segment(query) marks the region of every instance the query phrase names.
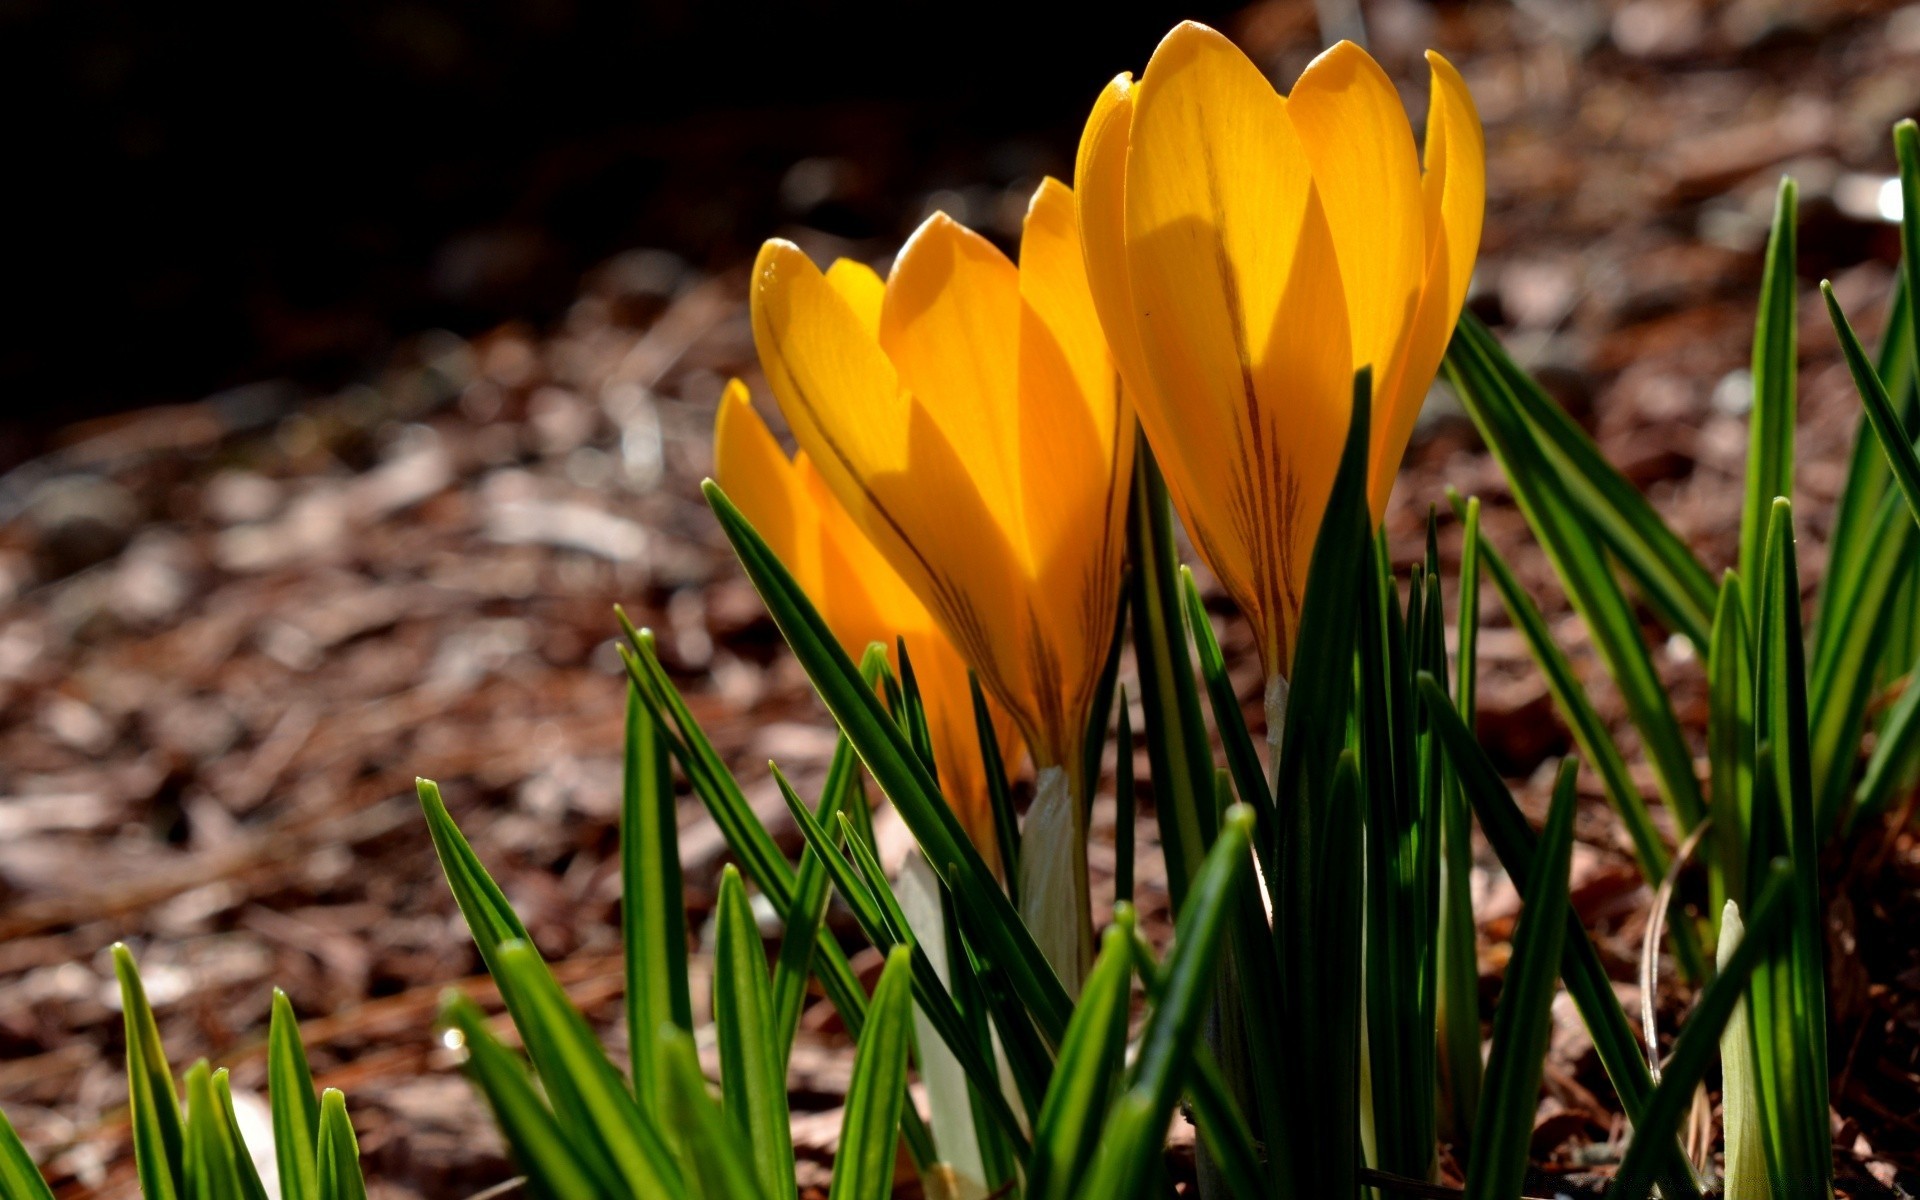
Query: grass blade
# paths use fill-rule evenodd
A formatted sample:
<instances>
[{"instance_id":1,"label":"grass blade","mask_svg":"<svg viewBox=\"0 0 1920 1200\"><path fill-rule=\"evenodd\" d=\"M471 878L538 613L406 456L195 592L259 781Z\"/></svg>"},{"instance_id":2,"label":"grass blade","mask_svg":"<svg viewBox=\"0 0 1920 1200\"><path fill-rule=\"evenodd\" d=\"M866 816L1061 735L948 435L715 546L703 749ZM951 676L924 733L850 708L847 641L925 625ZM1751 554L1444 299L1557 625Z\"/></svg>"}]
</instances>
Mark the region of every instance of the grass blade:
<instances>
[{"instance_id":1,"label":"grass blade","mask_svg":"<svg viewBox=\"0 0 1920 1200\"><path fill-rule=\"evenodd\" d=\"M1850 839L1857 835L1867 822L1880 817L1902 783L1920 762L1920 687L1914 683L1920 676L1920 664L1916 664L1915 671L1910 673L1904 690L1879 729L1874 748L1866 769L1853 795L1851 810L1847 818L1846 835Z\"/></svg>"},{"instance_id":2,"label":"grass blade","mask_svg":"<svg viewBox=\"0 0 1920 1200\"><path fill-rule=\"evenodd\" d=\"M1481 536L1476 549L1515 627L1522 633L1558 707L1587 762L1592 765L1633 844L1637 864L1651 887L1666 878L1672 861L1664 841L1638 788L1634 785L1622 752L1588 695L1566 653L1560 648L1543 616L1499 552ZM1681 970L1690 981L1706 977L1705 957L1691 922L1683 920L1674 923L1675 947Z\"/></svg>"},{"instance_id":3,"label":"grass blade","mask_svg":"<svg viewBox=\"0 0 1920 1200\"><path fill-rule=\"evenodd\" d=\"M4 1113L0 1111L0 1194L14 1200L54 1200L53 1194Z\"/></svg>"},{"instance_id":4,"label":"grass blade","mask_svg":"<svg viewBox=\"0 0 1920 1200\"><path fill-rule=\"evenodd\" d=\"M1447 1139L1453 1144L1457 1158L1465 1160L1481 1091L1482 1072L1477 945L1471 886L1473 863L1470 810L1451 760L1446 760L1440 812L1441 851L1437 943L1436 1021L1441 1051L1439 1061ZM1458 658L1455 698L1458 710L1471 722L1475 707L1479 580L1479 501L1467 500L1459 571Z\"/></svg>"},{"instance_id":5,"label":"grass blade","mask_svg":"<svg viewBox=\"0 0 1920 1200\"><path fill-rule=\"evenodd\" d=\"M1128 1026L1132 955L1133 923L1129 912L1106 930L1101 949L1068 1028L1053 1076L1035 1125L1033 1151L1027 1162L1027 1196L1032 1200L1063 1200L1071 1195L1097 1145L1124 1054Z\"/></svg>"},{"instance_id":6,"label":"grass blade","mask_svg":"<svg viewBox=\"0 0 1920 1200\"><path fill-rule=\"evenodd\" d=\"M125 1023L130 1114L137 1170L144 1200L174 1200L184 1194L185 1131L174 1081L165 1057L156 1022L129 949L117 942L112 949Z\"/></svg>"},{"instance_id":7,"label":"grass blade","mask_svg":"<svg viewBox=\"0 0 1920 1200\"><path fill-rule=\"evenodd\" d=\"M1577 764L1569 758L1562 763L1551 805L1526 884L1505 981L1496 1009L1482 1104L1474 1122L1478 1140L1468 1172L1465 1200L1507 1200L1521 1193L1551 1025L1549 1005L1556 990L1571 909L1568 894Z\"/></svg>"},{"instance_id":8,"label":"grass blade","mask_svg":"<svg viewBox=\"0 0 1920 1200\"><path fill-rule=\"evenodd\" d=\"M444 1008L443 1023L461 1034L467 1056L462 1068L486 1099L519 1170L528 1176L537 1191L555 1200L615 1200L620 1191L597 1184L582 1153L540 1095L524 1064L489 1031L480 1010L467 998L455 993Z\"/></svg>"},{"instance_id":9,"label":"grass blade","mask_svg":"<svg viewBox=\"0 0 1920 1200\"><path fill-rule=\"evenodd\" d=\"M1497 772L1436 681L1422 674L1417 685L1433 727L1457 773L1484 833L1504 869L1523 892L1536 864L1536 838ZM1593 1041L1598 1056L1630 1120L1638 1118L1654 1086L1634 1032L1595 949L1572 914L1560 961L1562 977ZM1667 1157L1661 1187L1668 1197L1699 1200L1700 1190L1677 1143Z\"/></svg>"},{"instance_id":10,"label":"grass blade","mask_svg":"<svg viewBox=\"0 0 1920 1200\"><path fill-rule=\"evenodd\" d=\"M1793 495L1793 442L1796 414L1797 332L1797 189L1791 177L1781 178L1765 259L1751 361L1752 403L1744 503L1741 520L1737 571L1749 584L1748 607L1755 609L1768 520L1774 498Z\"/></svg>"},{"instance_id":11,"label":"grass blade","mask_svg":"<svg viewBox=\"0 0 1920 1200\"><path fill-rule=\"evenodd\" d=\"M1063 986L925 769L853 667L815 609L743 515L710 480L703 488L740 560L815 687L955 897L975 948L1005 972L1043 1035L1055 1046L1062 1036L1072 1007Z\"/></svg>"},{"instance_id":12,"label":"grass blade","mask_svg":"<svg viewBox=\"0 0 1920 1200\"><path fill-rule=\"evenodd\" d=\"M777 767L773 774L810 850L823 865L871 944L885 954L900 946L911 947L913 988L919 1007L957 1060L998 1124L1024 1150L1026 1143L1022 1126L1003 1096L998 1074L926 954L913 939L900 906L890 892L881 897L869 880L882 877L875 863L872 876L866 876L840 852ZM1009 1063L1018 1078L1031 1080L1027 1087L1036 1098L1030 1110L1036 1112L1049 1065L1042 1056L1036 1063L1021 1054L1022 1041L1008 1038ZM864 842L849 836L846 840L848 852L857 856L867 851ZM930 1144L925 1151L930 1162L933 1157ZM848 822L841 816L843 831Z\"/></svg>"},{"instance_id":13,"label":"grass blade","mask_svg":"<svg viewBox=\"0 0 1920 1200\"><path fill-rule=\"evenodd\" d=\"M576 1142L601 1158L615 1178L637 1195L672 1197L682 1194L682 1179L659 1128L647 1118L602 1050L582 1014L574 1007L530 943L515 940L501 944L494 978L557 1114L576 1135Z\"/></svg>"},{"instance_id":14,"label":"grass blade","mask_svg":"<svg viewBox=\"0 0 1920 1200\"><path fill-rule=\"evenodd\" d=\"M1239 886L1249 872L1253 814L1249 807L1234 807L1192 885L1187 905L1178 917L1173 954L1165 967L1160 1002L1150 1017L1124 1091L1117 1101L1079 1196L1126 1200L1141 1193L1195 1053Z\"/></svg>"},{"instance_id":15,"label":"grass blade","mask_svg":"<svg viewBox=\"0 0 1920 1200\"><path fill-rule=\"evenodd\" d=\"M320 1128L317 1151L318 1165L318 1194L321 1200L366 1200L367 1193L359 1162L357 1142L345 1105L344 1097L340 1090L329 1088L322 1094Z\"/></svg>"},{"instance_id":16,"label":"grass blade","mask_svg":"<svg viewBox=\"0 0 1920 1200\"><path fill-rule=\"evenodd\" d=\"M1637 616L1613 574L1606 555L1589 522L1598 519L1599 510L1584 504L1566 481L1574 476L1557 468L1513 409L1513 392L1500 377L1493 355L1504 356L1489 334L1477 340L1468 321L1463 321L1447 356L1449 377L1507 476L1516 499L1573 604L1586 623L1590 639L1616 683L1644 746L1662 795L1683 834L1690 833L1703 814L1704 804L1689 748L1643 636ZM1708 623L1715 596L1709 579L1697 629L1684 630L1703 653L1707 648Z\"/></svg>"},{"instance_id":17,"label":"grass blade","mask_svg":"<svg viewBox=\"0 0 1920 1200\"><path fill-rule=\"evenodd\" d=\"M892 1191L900 1120L906 1100L906 1070L912 1038L910 952L906 946L897 946L889 953L869 1009L869 1020L858 1042L829 1196L829 1200L887 1200Z\"/></svg>"},{"instance_id":18,"label":"grass blade","mask_svg":"<svg viewBox=\"0 0 1920 1200\"><path fill-rule=\"evenodd\" d=\"M1611 1191L1617 1191L1623 1200L1646 1200L1653 1187L1654 1151L1678 1136L1680 1124L1720 1048L1723 1031L1733 1016L1765 944L1783 926L1790 910L1790 873L1784 862L1775 862L1751 914L1752 938L1744 938L1722 961L1715 979L1707 986L1681 1030L1639 1124ZM1729 1120L1729 1143L1734 1137Z\"/></svg>"},{"instance_id":19,"label":"grass blade","mask_svg":"<svg viewBox=\"0 0 1920 1200\"><path fill-rule=\"evenodd\" d=\"M761 939L739 871L729 863L722 871L716 917L718 929L714 968L714 1013L721 1064L724 1110L737 1138L752 1150L751 1160L763 1195L784 1197L796 1192L785 1073L786 1049L776 1040L771 988Z\"/></svg>"},{"instance_id":20,"label":"grass blade","mask_svg":"<svg viewBox=\"0 0 1920 1200\"><path fill-rule=\"evenodd\" d=\"M257 1167L241 1133L232 1093L228 1068L221 1068L212 1075L212 1084L226 1134L231 1144L243 1200L269 1200Z\"/></svg>"},{"instance_id":21,"label":"grass blade","mask_svg":"<svg viewBox=\"0 0 1920 1200\"><path fill-rule=\"evenodd\" d=\"M626 705L620 842L622 882L621 905L627 1016L633 1090L638 1101L657 1121L664 1118L662 1081L654 1056L659 1026L668 1022L691 1031L692 1020L687 971L687 935L669 747L632 681L628 681Z\"/></svg>"},{"instance_id":22,"label":"grass blade","mask_svg":"<svg viewBox=\"0 0 1920 1200\"><path fill-rule=\"evenodd\" d=\"M1837 301L1830 282L1822 281L1821 290L1850 372L1865 407L1866 414L1886 456L1892 475L1916 520L1920 520L1920 459L1906 433L1887 390Z\"/></svg>"},{"instance_id":23,"label":"grass blade","mask_svg":"<svg viewBox=\"0 0 1920 1200\"><path fill-rule=\"evenodd\" d=\"M1751 901L1746 891L1747 835L1746 809L1752 788L1753 758L1753 667L1745 607L1739 577L1731 572L1723 580L1707 661L1710 687L1708 737L1713 853L1709 858L1710 884L1717 913L1729 898L1743 905Z\"/></svg>"},{"instance_id":24,"label":"grass blade","mask_svg":"<svg viewBox=\"0 0 1920 1200\"><path fill-rule=\"evenodd\" d=\"M987 782L999 860L1010 901L1017 907L1019 900L1016 865L1020 849L1020 832L1010 793L1003 756L988 703L974 672L969 668L968 677L977 737L981 750L983 771Z\"/></svg>"},{"instance_id":25,"label":"grass blade","mask_svg":"<svg viewBox=\"0 0 1920 1200\"><path fill-rule=\"evenodd\" d=\"M319 1108L313 1077L291 1004L284 992L274 989L269 1034L268 1087L278 1173L282 1200L314 1200L317 1195L317 1151Z\"/></svg>"},{"instance_id":26,"label":"grass blade","mask_svg":"<svg viewBox=\"0 0 1920 1200\"><path fill-rule=\"evenodd\" d=\"M1911 576L1916 547L1920 547L1920 525L1911 519L1898 496L1886 495L1868 534L1877 548L1873 553L1828 566L1845 572L1844 578L1834 578L1823 595L1822 624L1815 630L1814 655L1809 672L1810 752L1817 836L1824 844L1847 817L1846 806L1855 776L1867 709L1875 690L1873 684L1890 633L1902 613L1897 598Z\"/></svg>"},{"instance_id":27,"label":"grass blade","mask_svg":"<svg viewBox=\"0 0 1920 1200\"><path fill-rule=\"evenodd\" d=\"M1116 911L1119 905L1133 903L1136 847L1136 814L1137 798L1134 779L1133 735L1127 691L1123 685L1119 692L1116 741L1115 838L1114 890Z\"/></svg>"},{"instance_id":28,"label":"grass blade","mask_svg":"<svg viewBox=\"0 0 1920 1200\"><path fill-rule=\"evenodd\" d=\"M206 1061L202 1059L189 1069L185 1079L188 1098L185 1129L186 1137L184 1169L187 1193L196 1200L245 1200L236 1160L234 1138L226 1123L214 1089L211 1072Z\"/></svg>"},{"instance_id":29,"label":"grass blade","mask_svg":"<svg viewBox=\"0 0 1920 1200\"><path fill-rule=\"evenodd\" d=\"M1174 539L1171 507L1164 479L1143 435L1137 438L1129 524L1130 596L1131 620L1152 786L1172 905L1177 912L1183 907L1190 880L1199 867L1216 832L1212 787L1212 754L1181 626L1177 550Z\"/></svg>"},{"instance_id":30,"label":"grass blade","mask_svg":"<svg viewBox=\"0 0 1920 1200\"><path fill-rule=\"evenodd\" d=\"M793 869L753 812L739 786L667 676L655 652L651 635L632 626L621 609L615 610L629 645L620 646L623 663L658 731L666 737L692 787L707 808L745 874L782 914L793 912L799 886ZM851 1033L856 1035L865 1009L865 995L843 951L827 929L821 927L813 955L815 975Z\"/></svg>"},{"instance_id":31,"label":"grass blade","mask_svg":"<svg viewBox=\"0 0 1920 1200\"><path fill-rule=\"evenodd\" d=\"M692 1038L687 1032L669 1025L658 1030L658 1052L677 1121L681 1124L695 1195L704 1200L767 1200L791 1193L761 1191L750 1165L758 1157L775 1150L791 1158L792 1142L784 1138L771 1145L742 1140L740 1129L713 1100L700 1069Z\"/></svg>"},{"instance_id":32,"label":"grass blade","mask_svg":"<svg viewBox=\"0 0 1920 1200\"><path fill-rule=\"evenodd\" d=\"M1533 433L1531 439L1592 523L1594 529L1668 627L1685 635L1703 651L1715 596L1713 579L1681 538L1665 523L1639 488L1612 466L1584 430L1508 355L1488 328L1469 312L1460 318L1447 359L1447 377L1470 410L1479 406L1519 420Z\"/></svg>"},{"instance_id":33,"label":"grass blade","mask_svg":"<svg viewBox=\"0 0 1920 1200\"><path fill-rule=\"evenodd\" d=\"M1214 718L1239 799L1254 809L1261 828L1271 828L1274 814L1272 794L1232 682L1228 676L1225 660L1190 568L1181 567L1180 576L1187 628L1191 632Z\"/></svg>"}]
</instances>

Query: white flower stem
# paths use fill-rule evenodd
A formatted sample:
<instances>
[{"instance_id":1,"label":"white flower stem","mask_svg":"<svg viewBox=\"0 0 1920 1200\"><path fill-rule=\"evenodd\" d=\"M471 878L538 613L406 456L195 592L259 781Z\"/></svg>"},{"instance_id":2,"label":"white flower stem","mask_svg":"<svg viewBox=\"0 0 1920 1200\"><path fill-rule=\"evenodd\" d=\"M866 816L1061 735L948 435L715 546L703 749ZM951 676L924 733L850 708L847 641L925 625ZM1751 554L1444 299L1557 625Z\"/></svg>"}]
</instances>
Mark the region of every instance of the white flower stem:
<instances>
[{"instance_id":1,"label":"white flower stem","mask_svg":"<svg viewBox=\"0 0 1920 1200\"><path fill-rule=\"evenodd\" d=\"M1021 914L1041 950L1055 970L1070 997L1077 998L1091 964L1093 939L1087 865L1085 808L1070 772L1060 765L1043 766L1036 775L1035 798L1027 814L1022 834L1019 873Z\"/></svg>"}]
</instances>

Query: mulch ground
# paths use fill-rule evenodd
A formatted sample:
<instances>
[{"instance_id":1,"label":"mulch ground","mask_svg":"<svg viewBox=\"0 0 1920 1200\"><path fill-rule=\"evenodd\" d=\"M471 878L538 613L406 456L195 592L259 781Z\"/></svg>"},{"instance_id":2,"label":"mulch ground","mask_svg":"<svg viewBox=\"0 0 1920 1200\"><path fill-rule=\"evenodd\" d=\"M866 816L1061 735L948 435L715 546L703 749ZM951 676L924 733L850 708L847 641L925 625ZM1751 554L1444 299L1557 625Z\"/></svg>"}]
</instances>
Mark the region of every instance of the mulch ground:
<instances>
[{"instance_id":1,"label":"mulch ground","mask_svg":"<svg viewBox=\"0 0 1920 1200\"><path fill-rule=\"evenodd\" d=\"M346 1089L377 1196L468 1197L511 1176L485 1114L433 1029L442 989L458 984L493 1005L411 797L414 775L432 776L577 999L619 1044L616 819L621 685L610 640L616 601L654 630L695 711L774 829L792 835L762 764L776 758L806 787L823 773L833 738L699 498L714 402L730 373L759 385L745 313L746 268L701 276L666 251L638 250L604 264L552 326L419 335L363 386L317 398L278 383L70 428L0 485L0 1101L63 1195L134 1195L110 943L133 945L176 1063L207 1055L257 1094L271 986L291 993L323 1084ZM1375 52L1422 106L1419 50L1438 45L1467 73L1489 127L1491 212L1473 301L1716 570L1733 559L1745 447L1745 371L1765 227L1781 171L1800 179L1804 214L1799 507L1804 573L1812 584L1859 409L1810 285L1828 275L1858 322L1877 329L1898 245L1879 209L1892 121L1920 109L1920 6L1790 0L1424 6L1400 0L1368 6ZM1920 1179L1919 845L1903 820L1834 868L1834 1105L1847 1189L1891 1196ZM1396 493L1388 530L1409 561L1446 483L1487 500L1486 522L1591 678L1603 674L1469 424L1436 392ZM1535 1144L1541 1192L1604 1181L1623 1125L1571 1007L1560 1012ZM1491 594L1482 645L1481 734L1536 816L1550 764L1572 744ZM1575 901L1626 998L1638 997L1640 937L1649 901L1618 823L1590 785L1575 860ZM850 1056L825 1005L805 1019L792 1082L808 1187L824 1180ZM1250 7L1231 32L1287 80L1314 52L1308 5ZM1518 898L1487 855L1476 878L1485 1002L1490 1015ZM1016 229L1028 182L904 198L902 227L937 202L1001 237ZM725 845L692 798L682 803L682 841L699 952ZM1142 799L1140 900L1150 930L1166 935L1150 794ZM1683 720L1705 721L1700 665L1668 643L1659 658ZM1113 808L1096 803L1096 903L1109 896ZM882 258L887 245L842 243L798 225L782 230L817 253ZM1250 668L1247 633L1215 598L1228 651ZM1669 1035L1690 1000L1664 979L1659 1006Z\"/></svg>"}]
</instances>

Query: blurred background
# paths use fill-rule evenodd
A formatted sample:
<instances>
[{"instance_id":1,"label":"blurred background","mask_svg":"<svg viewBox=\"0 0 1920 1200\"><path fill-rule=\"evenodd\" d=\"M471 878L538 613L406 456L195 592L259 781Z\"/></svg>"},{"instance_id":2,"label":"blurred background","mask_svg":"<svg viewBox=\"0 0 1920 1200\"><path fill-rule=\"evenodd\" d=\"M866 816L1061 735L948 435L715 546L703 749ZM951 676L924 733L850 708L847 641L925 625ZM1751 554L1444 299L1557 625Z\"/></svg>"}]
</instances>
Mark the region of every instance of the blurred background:
<instances>
[{"instance_id":1,"label":"blurred background","mask_svg":"<svg viewBox=\"0 0 1920 1200\"><path fill-rule=\"evenodd\" d=\"M1182 16L1219 20L1230 6L1125 3L1085 10L993 0L958 8L861 0L713 4L682 0L454 0L194 6L190 11L103 0L20 0L0 7L0 70L12 115L8 157L17 205L9 275L23 306L8 326L0 377L17 440L72 417L147 402L190 399L269 376L322 387L365 376L402 333L437 326L468 334L508 318L548 321L575 296L583 271L632 246L668 247L698 269L734 264L767 230L794 219L851 239L898 235L903 203L932 189L1001 185L1063 170L1089 96Z\"/></svg>"},{"instance_id":2,"label":"blurred background","mask_svg":"<svg viewBox=\"0 0 1920 1200\"><path fill-rule=\"evenodd\" d=\"M772 826L786 819L763 765L774 757L810 792L833 746L825 721L699 501L714 403L727 376L743 375L769 412L746 321L747 270L759 241L775 234L881 265L925 214L940 207L1012 247L1029 193L1045 173L1067 178L1084 112L1108 77L1139 68L1178 18L1219 24L1285 87L1322 45L1312 0L1187 5L976 3L349 0L328 4L158 6L106 0L0 0L0 108L8 210L0 349L0 1101L66 1196L133 1194L109 943L134 944L176 1062L212 1055L252 1104L271 985L290 991L324 1084L345 1087L380 1196L467 1197L507 1176L497 1140L431 1028L441 989L478 973L410 795L414 775L432 776L573 991L618 1046L616 809L621 687L608 643L616 601L653 628L695 711ZM1810 584L1859 410L1812 286L1829 275L1863 332L1878 332L1897 257L1890 124L1920 111L1920 4L1865 0L1362 0L1369 43L1423 124L1428 46L1461 67L1489 129L1489 218L1471 302L1716 569L1732 561L1750 391L1746 370L1762 247L1780 174L1800 180L1803 362L1798 509ZM1911 1064L1920 1060L1920 857L1906 844L1873 892L1847 897L1836 931L1837 1106L1860 1160L1858 1196L1920 1167ZM1441 389L1431 397L1387 524L1407 554L1448 483L1487 499L1486 525L1578 655L1585 640L1471 429ZM1479 733L1531 805L1567 739L1520 641L1487 595ZM1569 1009L1557 1023L1535 1158L1575 1188L1619 1127L1589 1042ZM1628 994L1648 897L1597 791L1582 810L1574 900ZM817 1010L794 1056L796 1126L820 1182L845 1083L845 1040ZM689 797L681 832L698 939L725 846ZM1495 867L1476 874L1488 1006L1518 900ZM1167 920L1149 794L1142 797L1141 911L1156 938ZM1700 668L1675 646L1660 661L1684 719L1703 713ZM1110 885L1113 809L1094 809L1096 904ZM1246 629L1215 596L1219 630L1238 666L1251 667Z\"/></svg>"}]
</instances>

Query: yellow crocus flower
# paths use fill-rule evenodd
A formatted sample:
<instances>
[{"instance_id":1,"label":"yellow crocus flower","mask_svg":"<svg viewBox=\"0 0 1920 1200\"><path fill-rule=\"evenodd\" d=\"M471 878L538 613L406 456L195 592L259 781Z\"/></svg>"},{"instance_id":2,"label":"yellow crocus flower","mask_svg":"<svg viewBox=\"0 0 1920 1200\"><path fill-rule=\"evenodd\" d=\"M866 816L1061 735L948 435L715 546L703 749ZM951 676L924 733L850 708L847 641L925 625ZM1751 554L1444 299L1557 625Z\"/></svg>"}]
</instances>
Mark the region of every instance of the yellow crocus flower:
<instances>
[{"instance_id":1,"label":"yellow crocus flower","mask_svg":"<svg viewBox=\"0 0 1920 1200\"><path fill-rule=\"evenodd\" d=\"M752 296L753 328L765 373L797 439L857 524L911 588L1018 726L1038 769L1023 841L1021 903L1038 940L1069 989L1076 990L1090 959L1092 933L1086 882L1084 798L1088 782L1077 778L1089 708L1111 643L1121 575L1134 420L1105 345L1087 279L1074 198L1066 186L1049 178L1036 191L1025 220L1017 266L985 239L940 213L928 219L902 248L886 282L845 261L823 273L791 242L769 241L757 260Z\"/></svg>"},{"instance_id":2,"label":"yellow crocus flower","mask_svg":"<svg viewBox=\"0 0 1920 1200\"><path fill-rule=\"evenodd\" d=\"M1224 35L1188 22L1165 37L1138 83L1122 74L1099 97L1080 144L1076 181L1088 272L1105 332L1184 524L1202 556L1255 627L1268 679L1269 739L1277 743L1309 562L1349 420L1354 371L1371 366L1374 385L1369 491L1374 520L1380 520L1423 397L1433 380L1463 302L1479 243L1484 207L1484 137L1472 99L1455 68L1430 51L1431 96L1423 165L1397 92L1381 68L1359 46L1343 41L1316 58L1284 97Z\"/></svg>"},{"instance_id":3,"label":"yellow crocus flower","mask_svg":"<svg viewBox=\"0 0 1920 1200\"><path fill-rule=\"evenodd\" d=\"M897 672L896 637L905 642L920 690L942 791L989 865L998 860L991 805L980 752L966 664L920 600L855 525L803 450L790 460L752 404L746 385L733 379L722 394L715 425L716 479L792 574L848 654L857 660L876 641L888 647ZM1017 764L1019 747L1011 721L991 698L994 730L1004 752Z\"/></svg>"}]
</instances>

